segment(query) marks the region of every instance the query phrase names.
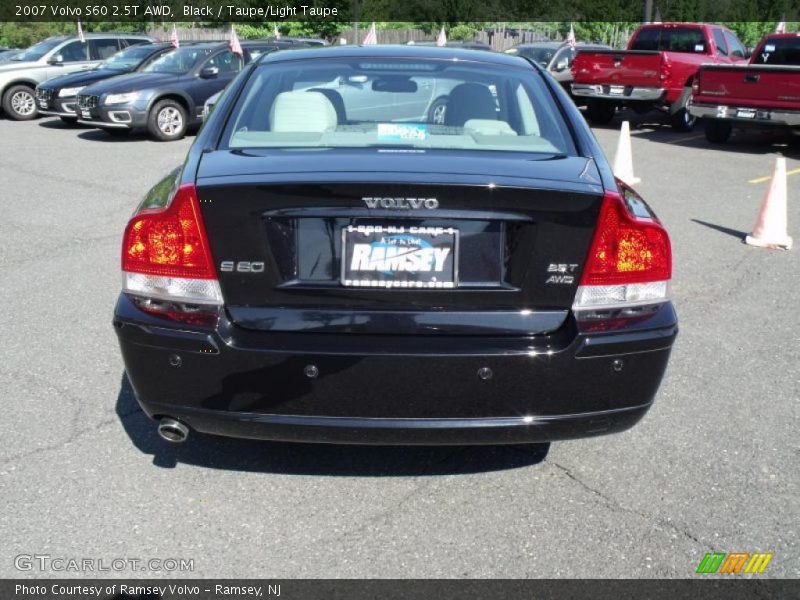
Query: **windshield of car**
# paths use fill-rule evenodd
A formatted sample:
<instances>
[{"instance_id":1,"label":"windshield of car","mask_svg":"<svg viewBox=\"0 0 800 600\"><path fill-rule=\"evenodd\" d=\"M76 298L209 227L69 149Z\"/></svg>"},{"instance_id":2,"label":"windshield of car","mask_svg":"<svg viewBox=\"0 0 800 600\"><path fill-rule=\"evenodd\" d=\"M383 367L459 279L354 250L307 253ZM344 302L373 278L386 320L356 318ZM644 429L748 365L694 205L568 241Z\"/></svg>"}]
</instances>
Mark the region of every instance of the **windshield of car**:
<instances>
[{"instance_id":1,"label":"windshield of car","mask_svg":"<svg viewBox=\"0 0 800 600\"><path fill-rule=\"evenodd\" d=\"M527 58L541 65L546 67L552 59L557 50L556 48L538 47L520 47L509 49L506 53Z\"/></svg>"},{"instance_id":2,"label":"windshield of car","mask_svg":"<svg viewBox=\"0 0 800 600\"><path fill-rule=\"evenodd\" d=\"M10 60L17 61L35 61L40 59L51 50L64 41L63 39L47 39L20 52Z\"/></svg>"},{"instance_id":3,"label":"windshield of car","mask_svg":"<svg viewBox=\"0 0 800 600\"><path fill-rule=\"evenodd\" d=\"M297 61L263 66L250 77L233 110L225 137L229 148L264 147L304 148L371 147L430 149L497 150L574 156L575 150L561 114L549 92L535 72L529 69L442 59L354 59Z\"/></svg>"},{"instance_id":4,"label":"windshield of car","mask_svg":"<svg viewBox=\"0 0 800 600\"><path fill-rule=\"evenodd\" d=\"M143 69L143 72L179 74L183 74L187 73L200 61L209 55L213 50L209 48L196 48L188 47L186 48L180 48L159 58Z\"/></svg>"},{"instance_id":5,"label":"windshield of car","mask_svg":"<svg viewBox=\"0 0 800 600\"><path fill-rule=\"evenodd\" d=\"M756 64L791 65L800 66L800 38L796 37L790 37L786 38L774 38L766 40L764 44L757 52L754 56L753 61Z\"/></svg>"},{"instance_id":6,"label":"windshield of car","mask_svg":"<svg viewBox=\"0 0 800 600\"><path fill-rule=\"evenodd\" d=\"M144 59L153 53L153 49L149 47L136 46L132 46L115 54L102 63L99 68L103 69L121 71L126 72L131 71L137 67Z\"/></svg>"}]
</instances>

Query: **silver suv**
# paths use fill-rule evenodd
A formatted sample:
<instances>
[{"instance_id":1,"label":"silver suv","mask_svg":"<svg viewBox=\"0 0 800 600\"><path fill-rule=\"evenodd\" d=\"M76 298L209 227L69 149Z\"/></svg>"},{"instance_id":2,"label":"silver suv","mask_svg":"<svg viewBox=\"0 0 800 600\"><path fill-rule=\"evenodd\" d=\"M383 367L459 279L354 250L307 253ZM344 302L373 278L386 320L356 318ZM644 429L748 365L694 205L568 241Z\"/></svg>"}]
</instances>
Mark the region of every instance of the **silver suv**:
<instances>
[{"instance_id":1,"label":"silver suv","mask_svg":"<svg viewBox=\"0 0 800 600\"><path fill-rule=\"evenodd\" d=\"M22 51L9 61L0 65L0 103L7 117L16 120L28 120L36 118L38 114L34 93L35 87L40 83L57 76L93 68L112 55L129 46L155 41L151 38L143 35L129 34L95 33L84 35L84 42L76 36L60 36L48 38Z\"/></svg>"}]
</instances>

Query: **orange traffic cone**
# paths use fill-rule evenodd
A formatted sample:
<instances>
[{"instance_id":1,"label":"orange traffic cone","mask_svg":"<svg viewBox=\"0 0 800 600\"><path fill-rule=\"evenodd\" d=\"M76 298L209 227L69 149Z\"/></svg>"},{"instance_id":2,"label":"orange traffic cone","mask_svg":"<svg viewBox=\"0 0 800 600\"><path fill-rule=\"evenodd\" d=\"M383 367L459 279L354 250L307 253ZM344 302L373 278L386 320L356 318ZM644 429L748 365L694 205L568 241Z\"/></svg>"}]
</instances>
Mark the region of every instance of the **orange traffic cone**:
<instances>
[{"instance_id":1,"label":"orange traffic cone","mask_svg":"<svg viewBox=\"0 0 800 600\"><path fill-rule=\"evenodd\" d=\"M613 170L615 175L625 183L632 186L642 181L635 176L633 171L631 142L630 133L630 126L628 121L623 121L615 157Z\"/></svg>"},{"instance_id":2,"label":"orange traffic cone","mask_svg":"<svg viewBox=\"0 0 800 600\"><path fill-rule=\"evenodd\" d=\"M787 185L786 162L785 157L778 157L769 187L762 202L757 221L752 233L746 237L746 243L755 246L774 249L791 249L793 242L787 233Z\"/></svg>"}]
</instances>

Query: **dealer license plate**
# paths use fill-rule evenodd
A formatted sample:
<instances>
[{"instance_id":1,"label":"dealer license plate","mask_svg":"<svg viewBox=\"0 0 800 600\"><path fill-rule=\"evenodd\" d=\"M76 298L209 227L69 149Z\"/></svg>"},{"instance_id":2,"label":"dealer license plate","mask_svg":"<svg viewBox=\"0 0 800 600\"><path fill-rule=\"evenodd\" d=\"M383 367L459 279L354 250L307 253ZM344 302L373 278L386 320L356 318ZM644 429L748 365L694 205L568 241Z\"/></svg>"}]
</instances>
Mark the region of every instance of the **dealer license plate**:
<instances>
[{"instance_id":1,"label":"dealer license plate","mask_svg":"<svg viewBox=\"0 0 800 600\"><path fill-rule=\"evenodd\" d=\"M351 225L342 229L342 250L341 282L343 286L362 287L430 289L453 289L457 284L458 245L459 231L451 227L437 227L381 225Z\"/></svg>"}]
</instances>

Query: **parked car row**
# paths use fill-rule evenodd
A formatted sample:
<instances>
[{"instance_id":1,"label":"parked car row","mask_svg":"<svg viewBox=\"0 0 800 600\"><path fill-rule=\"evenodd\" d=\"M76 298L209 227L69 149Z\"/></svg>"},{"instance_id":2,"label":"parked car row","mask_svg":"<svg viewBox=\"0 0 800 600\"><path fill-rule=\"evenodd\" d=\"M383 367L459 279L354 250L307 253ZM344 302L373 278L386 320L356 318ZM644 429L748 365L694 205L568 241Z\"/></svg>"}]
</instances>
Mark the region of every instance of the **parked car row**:
<instances>
[{"instance_id":1,"label":"parked car row","mask_svg":"<svg viewBox=\"0 0 800 600\"><path fill-rule=\"evenodd\" d=\"M35 94L36 86L55 77L80 71L87 71L97 66L121 50L134 45L154 42L154 38L133 34L115 34L86 34L83 41L76 36L58 36L49 38L16 54L6 63L0 65L0 102L5 113L10 118L16 120L30 120L38 116Z\"/></svg>"},{"instance_id":2,"label":"parked car row","mask_svg":"<svg viewBox=\"0 0 800 600\"><path fill-rule=\"evenodd\" d=\"M61 36L50 38L16 54L8 63L0 66L0 99L4 113L13 120L30 120L40 115L57 116L68 123L82 123L105 129L112 134L122 134L137 130L147 130L152 137L161 140L181 139L188 129L200 123L205 101L222 90L245 65L262 55L281 49L314 46L313 40L270 39L241 42L242 55L232 53L228 42L185 42L178 48L143 35L111 34L85 34L83 41L76 36Z\"/></svg>"}]
</instances>

